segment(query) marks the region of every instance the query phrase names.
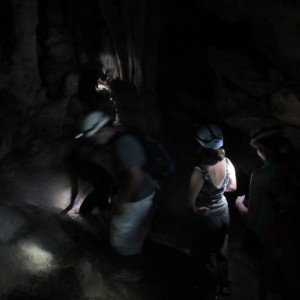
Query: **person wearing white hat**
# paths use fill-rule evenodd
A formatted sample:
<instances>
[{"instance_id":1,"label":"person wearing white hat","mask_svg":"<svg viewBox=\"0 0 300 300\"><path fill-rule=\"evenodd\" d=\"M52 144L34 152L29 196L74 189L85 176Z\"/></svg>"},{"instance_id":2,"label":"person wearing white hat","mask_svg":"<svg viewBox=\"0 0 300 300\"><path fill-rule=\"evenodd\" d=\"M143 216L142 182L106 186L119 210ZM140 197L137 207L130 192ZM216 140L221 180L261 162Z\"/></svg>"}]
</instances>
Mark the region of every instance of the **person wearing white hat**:
<instances>
[{"instance_id":1,"label":"person wearing white hat","mask_svg":"<svg viewBox=\"0 0 300 300\"><path fill-rule=\"evenodd\" d=\"M230 284L227 259L226 255L227 235L229 224L229 217L228 204L224 192L235 191L237 186L236 180L235 169L231 162L225 155L225 151L223 148L223 137L221 129L217 126L213 124L202 125L197 131L196 139L199 144L199 164L195 166L190 179L188 194L188 204L191 212L193 225L192 232L191 254L192 256L194 276L197 294L203 299L218 299L218 294L227 295L230 293Z\"/></svg>"},{"instance_id":2,"label":"person wearing white hat","mask_svg":"<svg viewBox=\"0 0 300 300\"><path fill-rule=\"evenodd\" d=\"M123 266L115 276L116 279L127 281L135 281L140 279L140 255L145 241L150 230L151 222L151 218L154 206L154 198L157 188L157 182L144 167L147 159L144 147L137 138L123 127L114 125L112 119L107 115L100 111L96 111L87 115L83 121L82 126L82 130L77 136L77 138L84 138L97 147L105 145L110 145L113 169L115 176L115 180L114 184L116 192L112 197L112 216L110 224L110 243L115 252L120 255Z\"/></svg>"}]
</instances>

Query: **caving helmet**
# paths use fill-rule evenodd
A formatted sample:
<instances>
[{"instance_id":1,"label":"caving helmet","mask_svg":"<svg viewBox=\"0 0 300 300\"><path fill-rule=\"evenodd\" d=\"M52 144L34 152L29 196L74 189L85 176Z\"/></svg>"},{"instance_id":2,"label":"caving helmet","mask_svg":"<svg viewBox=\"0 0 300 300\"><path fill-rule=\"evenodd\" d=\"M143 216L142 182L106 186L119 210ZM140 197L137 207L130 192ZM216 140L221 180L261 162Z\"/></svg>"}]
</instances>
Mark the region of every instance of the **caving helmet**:
<instances>
[{"instance_id":1,"label":"caving helmet","mask_svg":"<svg viewBox=\"0 0 300 300\"><path fill-rule=\"evenodd\" d=\"M222 130L217 126L213 124L206 124L208 125L203 125L197 130L196 137L197 142L203 147L207 149L218 149L223 146L223 137Z\"/></svg>"},{"instance_id":2,"label":"caving helmet","mask_svg":"<svg viewBox=\"0 0 300 300\"><path fill-rule=\"evenodd\" d=\"M283 126L279 124L273 123L274 124L269 124L263 125L254 129L250 134L250 144L253 145L258 141L265 140L263 139L275 137L274 138L280 137L284 134L284 130Z\"/></svg>"},{"instance_id":3,"label":"caving helmet","mask_svg":"<svg viewBox=\"0 0 300 300\"><path fill-rule=\"evenodd\" d=\"M74 138L88 138L94 135L95 134L108 123L111 119L109 116L104 113L100 111L94 111L86 116L83 121L81 127L81 132Z\"/></svg>"}]
</instances>

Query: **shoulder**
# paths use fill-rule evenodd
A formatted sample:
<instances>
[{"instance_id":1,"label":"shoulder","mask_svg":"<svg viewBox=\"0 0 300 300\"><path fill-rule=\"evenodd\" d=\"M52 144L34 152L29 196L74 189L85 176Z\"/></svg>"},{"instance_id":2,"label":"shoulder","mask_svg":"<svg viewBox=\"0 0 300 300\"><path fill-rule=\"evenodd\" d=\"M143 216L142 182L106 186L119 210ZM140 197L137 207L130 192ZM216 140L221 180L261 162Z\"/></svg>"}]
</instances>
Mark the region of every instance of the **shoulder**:
<instances>
[{"instance_id":1,"label":"shoulder","mask_svg":"<svg viewBox=\"0 0 300 300\"><path fill-rule=\"evenodd\" d=\"M129 132L121 132L119 133L118 133L116 138L115 141L116 145L119 146L133 146L140 147L142 146L140 141L138 137L134 134Z\"/></svg>"},{"instance_id":2,"label":"shoulder","mask_svg":"<svg viewBox=\"0 0 300 300\"><path fill-rule=\"evenodd\" d=\"M252 174L252 176L251 174L252 179L261 179L265 177L266 177L266 173L265 170L261 169L257 169L259 170L255 170Z\"/></svg>"},{"instance_id":3,"label":"shoulder","mask_svg":"<svg viewBox=\"0 0 300 300\"><path fill-rule=\"evenodd\" d=\"M263 166L256 170L252 173L252 176L259 177L265 177L269 172L268 167L267 165L263 165Z\"/></svg>"},{"instance_id":4,"label":"shoulder","mask_svg":"<svg viewBox=\"0 0 300 300\"><path fill-rule=\"evenodd\" d=\"M233 164L229 158L227 157L223 158L225 159L225 162L227 166L227 169L230 171L234 171L235 169L234 165Z\"/></svg>"},{"instance_id":5,"label":"shoulder","mask_svg":"<svg viewBox=\"0 0 300 300\"><path fill-rule=\"evenodd\" d=\"M231 161L228 157L225 157L224 159L226 164L229 166L233 166L232 162Z\"/></svg>"},{"instance_id":6,"label":"shoulder","mask_svg":"<svg viewBox=\"0 0 300 300\"><path fill-rule=\"evenodd\" d=\"M191 175L191 180L192 182L196 182L203 181L203 180L205 176L200 167L201 166L197 166L193 168Z\"/></svg>"},{"instance_id":7,"label":"shoulder","mask_svg":"<svg viewBox=\"0 0 300 300\"><path fill-rule=\"evenodd\" d=\"M204 179L208 177L208 172L204 166L200 165L199 165L195 167L194 166L193 172L193 176L196 178L200 179Z\"/></svg>"},{"instance_id":8,"label":"shoulder","mask_svg":"<svg viewBox=\"0 0 300 300\"><path fill-rule=\"evenodd\" d=\"M206 170L204 166L200 165L194 167L194 172L202 173L206 171L204 170Z\"/></svg>"},{"instance_id":9,"label":"shoulder","mask_svg":"<svg viewBox=\"0 0 300 300\"><path fill-rule=\"evenodd\" d=\"M146 161L146 157L145 152L143 147L139 142L137 138L130 134L123 134L117 138L114 143L114 153L117 160L118 161L120 170L124 170L129 169L135 166L140 166L144 165Z\"/></svg>"},{"instance_id":10,"label":"shoulder","mask_svg":"<svg viewBox=\"0 0 300 300\"><path fill-rule=\"evenodd\" d=\"M128 133L122 133L115 139L114 146L114 150L117 154L120 157L124 160L132 161L135 160L141 160L144 164L145 157L145 153L143 145L141 143L137 137L132 134Z\"/></svg>"},{"instance_id":11,"label":"shoulder","mask_svg":"<svg viewBox=\"0 0 300 300\"><path fill-rule=\"evenodd\" d=\"M260 168L252 173L251 178L251 183L256 185L259 186L264 186L269 179L270 178L270 174L263 168Z\"/></svg>"},{"instance_id":12,"label":"shoulder","mask_svg":"<svg viewBox=\"0 0 300 300\"><path fill-rule=\"evenodd\" d=\"M118 141L122 141L125 142L123 141L134 142L138 142L138 140L137 136L129 132L122 132L124 133L120 133L118 139Z\"/></svg>"}]
</instances>

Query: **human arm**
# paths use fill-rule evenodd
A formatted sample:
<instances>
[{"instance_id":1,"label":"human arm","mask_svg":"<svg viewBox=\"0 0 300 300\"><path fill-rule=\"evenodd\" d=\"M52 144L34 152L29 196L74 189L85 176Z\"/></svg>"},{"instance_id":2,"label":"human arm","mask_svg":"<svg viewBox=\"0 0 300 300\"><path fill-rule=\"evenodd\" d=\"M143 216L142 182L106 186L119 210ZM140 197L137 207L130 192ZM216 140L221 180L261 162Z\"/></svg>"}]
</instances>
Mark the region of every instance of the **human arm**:
<instances>
[{"instance_id":1,"label":"human arm","mask_svg":"<svg viewBox=\"0 0 300 300\"><path fill-rule=\"evenodd\" d=\"M250 180L249 191L249 197L248 206L247 208L244 204L244 200L245 196L241 196L237 197L236 202L236 206L238 210L242 216L248 223L250 223L254 222L258 214L260 207L266 184L266 178L263 172L259 170L253 173Z\"/></svg>"},{"instance_id":2,"label":"human arm","mask_svg":"<svg viewBox=\"0 0 300 300\"><path fill-rule=\"evenodd\" d=\"M225 189L225 192L232 192L236 190L237 188L237 184L235 168L234 167L230 160L228 158L228 164L227 168L229 177L229 181Z\"/></svg>"},{"instance_id":3,"label":"human arm","mask_svg":"<svg viewBox=\"0 0 300 300\"><path fill-rule=\"evenodd\" d=\"M196 206L195 206L198 195L201 190L202 187L204 182L203 180L203 176L201 170L195 168L192 173L191 177L190 178L188 191L187 196L187 204L189 209L193 212L197 212Z\"/></svg>"},{"instance_id":4,"label":"human arm","mask_svg":"<svg viewBox=\"0 0 300 300\"><path fill-rule=\"evenodd\" d=\"M245 198L245 195L241 195L243 196L239 196L236 198L235 205L237 208L240 214L241 214L245 219L248 213L248 208L249 207L245 206L244 202Z\"/></svg>"},{"instance_id":5,"label":"human arm","mask_svg":"<svg viewBox=\"0 0 300 300\"><path fill-rule=\"evenodd\" d=\"M118 179L119 186L117 187L118 191L117 195L114 200L114 208L120 207L121 203L131 202L134 198L141 185L141 183L144 179L145 174L143 169L146 159L143 148L136 138L130 135L121 136L115 145L115 161L117 165L119 172L119 181Z\"/></svg>"},{"instance_id":6,"label":"human arm","mask_svg":"<svg viewBox=\"0 0 300 300\"><path fill-rule=\"evenodd\" d=\"M141 166L133 166L124 172L124 183L118 193L114 200L114 204L115 212L117 212L118 213L120 205L124 203L129 202L131 201L138 190L139 187L143 179L144 173L144 172Z\"/></svg>"}]
</instances>

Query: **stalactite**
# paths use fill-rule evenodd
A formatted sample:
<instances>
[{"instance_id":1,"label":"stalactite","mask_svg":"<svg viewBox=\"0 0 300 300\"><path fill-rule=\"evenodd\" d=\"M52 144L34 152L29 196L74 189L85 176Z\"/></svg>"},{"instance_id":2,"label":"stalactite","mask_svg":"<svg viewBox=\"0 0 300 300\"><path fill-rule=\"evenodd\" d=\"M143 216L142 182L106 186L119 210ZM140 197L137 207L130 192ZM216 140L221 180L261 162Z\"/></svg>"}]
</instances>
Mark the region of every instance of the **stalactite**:
<instances>
[{"instance_id":1,"label":"stalactite","mask_svg":"<svg viewBox=\"0 0 300 300\"><path fill-rule=\"evenodd\" d=\"M13 51L12 63L10 66L10 87L15 95L24 103L27 105L33 105L43 99L43 92L41 88L41 82L39 74L37 49L36 34L36 29L38 22L38 0L29 1L13 0L12 3L14 18L14 39L15 39Z\"/></svg>"}]
</instances>

